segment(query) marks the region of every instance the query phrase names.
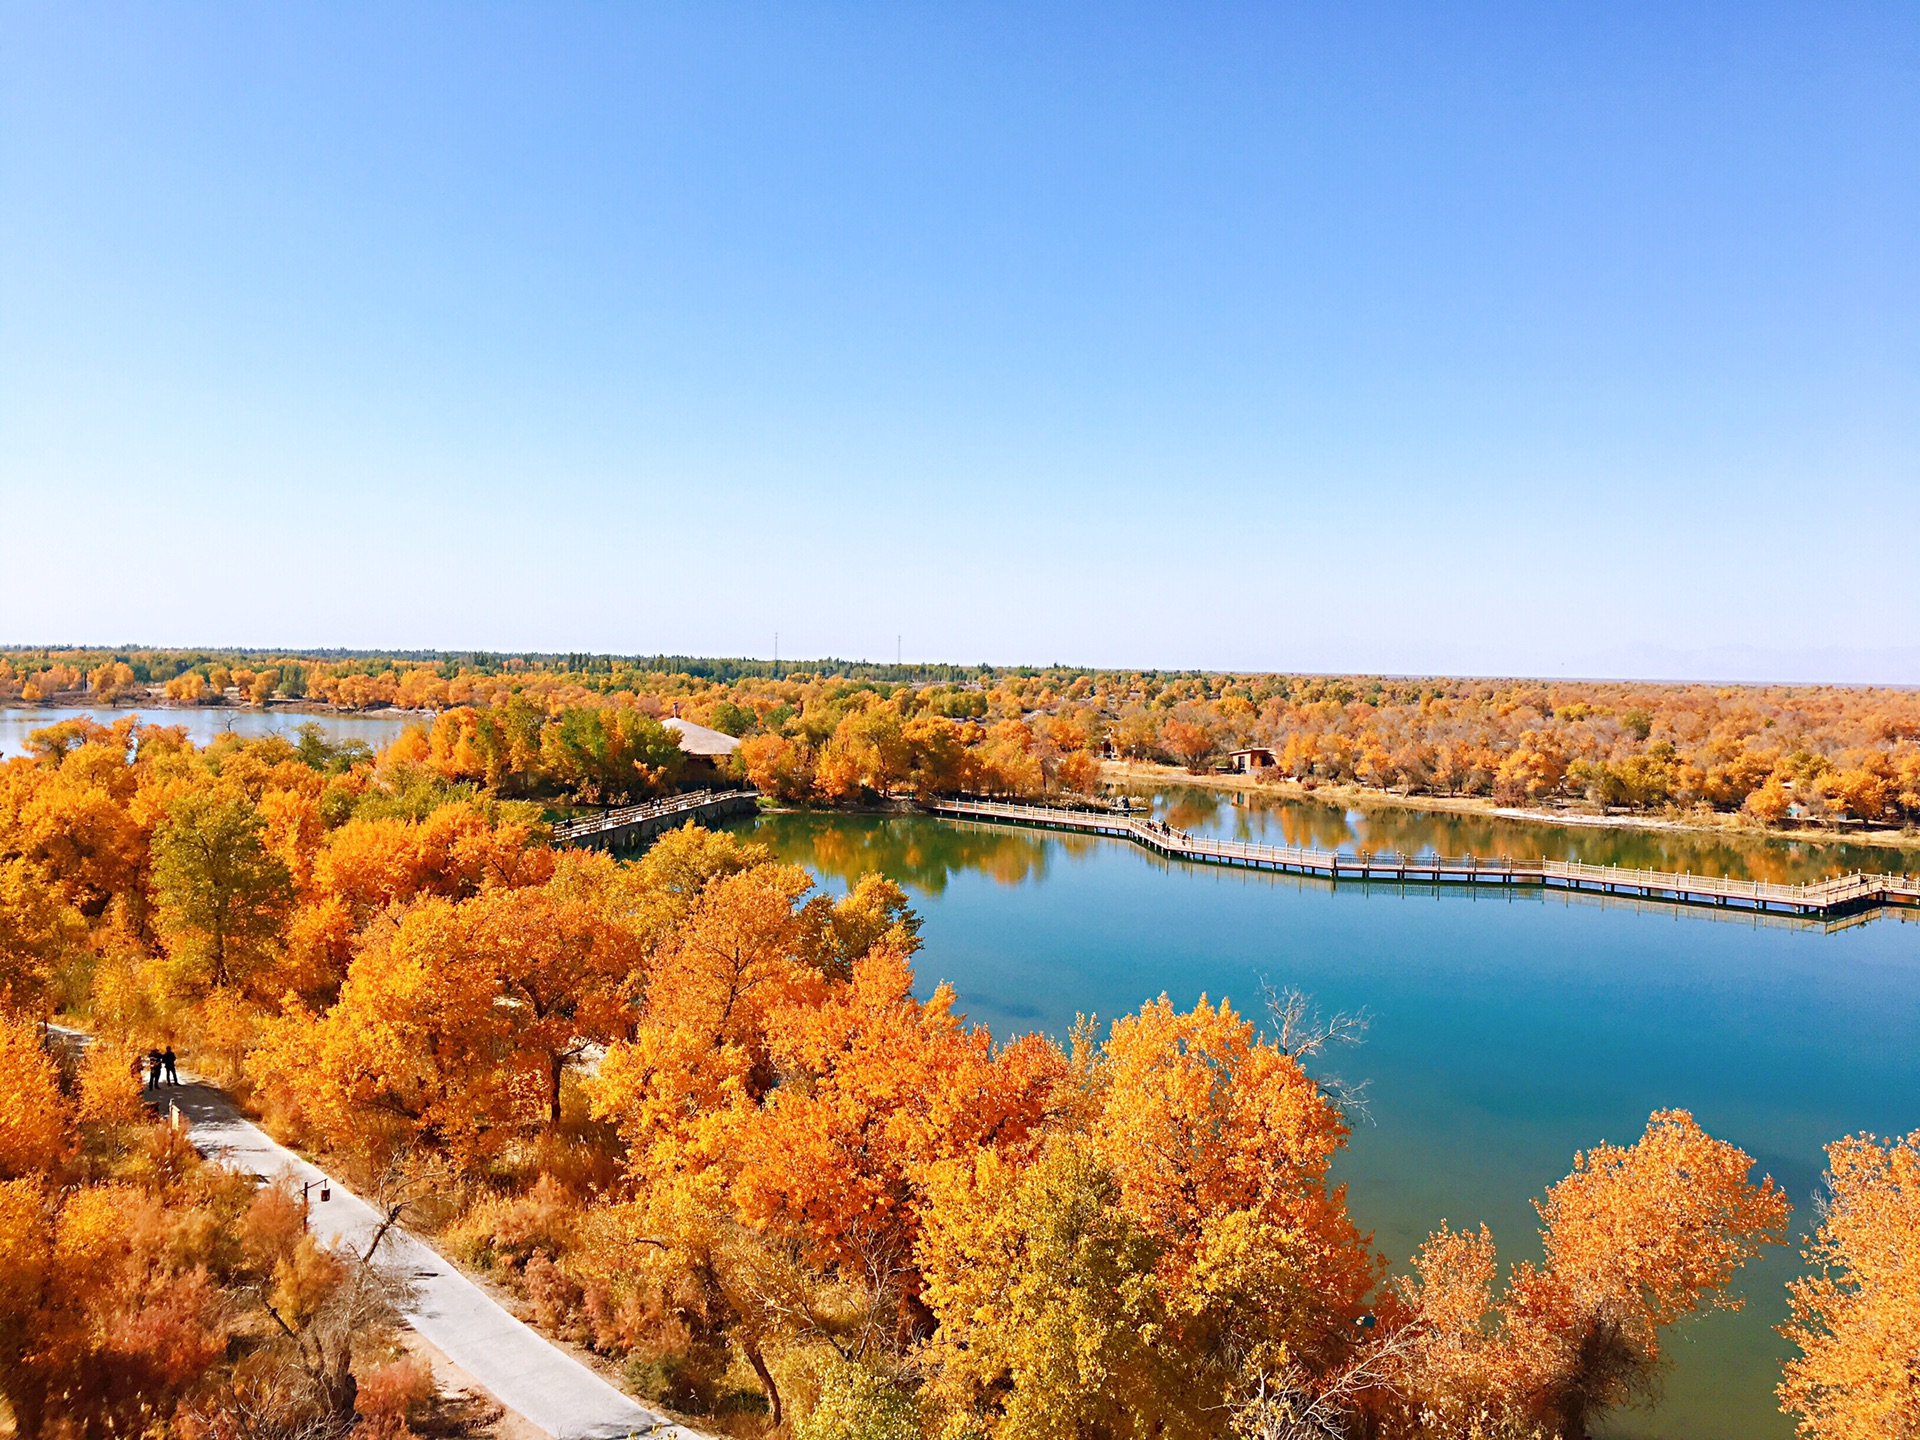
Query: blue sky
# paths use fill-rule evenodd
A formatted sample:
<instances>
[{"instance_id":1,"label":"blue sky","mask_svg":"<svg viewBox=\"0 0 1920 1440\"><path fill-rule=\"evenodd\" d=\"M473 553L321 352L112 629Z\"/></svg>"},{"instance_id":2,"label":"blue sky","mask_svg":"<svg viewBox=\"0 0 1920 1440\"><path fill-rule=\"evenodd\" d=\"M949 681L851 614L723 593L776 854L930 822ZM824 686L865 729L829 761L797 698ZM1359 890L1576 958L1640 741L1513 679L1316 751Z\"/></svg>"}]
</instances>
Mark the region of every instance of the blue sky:
<instances>
[{"instance_id":1,"label":"blue sky","mask_svg":"<svg viewBox=\"0 0 1920 1440\"><path fill-rule=\"evenodd\" d=\"M9 4L0 29L0 640L767 653L907 658L1253 668L1920 681L1920 11L1911 6L1626 6L139 5Z\"/></svg>"}]
</instances>

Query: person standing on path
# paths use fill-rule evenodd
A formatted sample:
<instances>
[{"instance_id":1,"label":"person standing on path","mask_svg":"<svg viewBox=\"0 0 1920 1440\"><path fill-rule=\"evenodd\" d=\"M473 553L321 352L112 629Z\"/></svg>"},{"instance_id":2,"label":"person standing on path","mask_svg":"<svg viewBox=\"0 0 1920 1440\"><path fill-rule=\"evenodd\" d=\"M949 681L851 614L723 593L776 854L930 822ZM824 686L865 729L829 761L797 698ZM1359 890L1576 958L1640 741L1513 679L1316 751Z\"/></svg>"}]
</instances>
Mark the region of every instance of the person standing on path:
<instances>
[{"instance_id":1,"label":"person standing on path","mask_svg":"<svg viewBox=\"0 0 1920 1440\"><path fill-rule=\"evenodd\" d=\"M159 1090L164 1064L162 1053L157 1049L151 1049L147 1055L148 1077L146 1089L151 1092Z\"/></svg>"},{"instance_id":2,"label":"person standing on path","mask_svg":"<svg viewBox=\"0 0 1920 1440\"><path fill-rule=\"evenodd\" d=\"M177 1069L177 1057L170 1043L162 1055L167 1082L176 1087L180 1085Z\"/></svg>"}]
</instances>

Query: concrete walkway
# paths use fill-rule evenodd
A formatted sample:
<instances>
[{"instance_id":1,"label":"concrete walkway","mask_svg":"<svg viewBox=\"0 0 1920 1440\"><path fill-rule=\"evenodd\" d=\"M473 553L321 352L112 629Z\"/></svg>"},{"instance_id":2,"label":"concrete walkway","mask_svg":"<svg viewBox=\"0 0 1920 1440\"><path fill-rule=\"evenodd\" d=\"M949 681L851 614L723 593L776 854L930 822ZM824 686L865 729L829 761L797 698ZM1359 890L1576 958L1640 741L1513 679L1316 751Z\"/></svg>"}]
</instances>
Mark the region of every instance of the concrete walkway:
<instances>
[{"instance_id":1,"label":"concrete walkway","mask_svg":"<svg viewBox=\"0 0 1920 1440\"><path fill-rule=\"evenodd\" d=\"M406 1319L426 1339L484 1385L500 1403L559 1440L623 1440L644 1435L660 1440L704 1440L701 1436L645 1408L507 1312L429 1246L395 1226L382 1243L387 1260L412 1275L417 1290ZM196 1148L209 1158L269 1181L289 1173L296 1184L328 1178L332 1198L321 1204L317 1186L310 1195L310 1226L322 1238L337 1237L363 1253L380 1220L374 1208L246 1120L222 1091L198 1082L161 1089L161 1105L178 1104Z\"/></svg>"}]
</instances>

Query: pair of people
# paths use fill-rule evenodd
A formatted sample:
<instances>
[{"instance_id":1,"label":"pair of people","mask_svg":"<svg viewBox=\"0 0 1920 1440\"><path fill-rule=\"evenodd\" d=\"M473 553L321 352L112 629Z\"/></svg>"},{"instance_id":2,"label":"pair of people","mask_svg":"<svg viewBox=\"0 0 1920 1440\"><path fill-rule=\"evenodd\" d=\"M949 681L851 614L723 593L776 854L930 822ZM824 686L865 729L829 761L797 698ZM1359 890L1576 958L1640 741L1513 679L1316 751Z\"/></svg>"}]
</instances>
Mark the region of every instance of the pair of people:
<instances>
[{"instance_id":1,"label":"pair of people","mask_svg":"<svg viewBox=\"0 0 1920 1440\"><path fill-rule=\"evenodd\" d=\"M167 1083L176 1086L180 1085L177 1069L177 1057L170 1044L164 1051L156 1049L149 1051L146 1060L148 1075L146 1089L150 1091L159 1090L163 1076Z\"/></svg>"}]
</instances>

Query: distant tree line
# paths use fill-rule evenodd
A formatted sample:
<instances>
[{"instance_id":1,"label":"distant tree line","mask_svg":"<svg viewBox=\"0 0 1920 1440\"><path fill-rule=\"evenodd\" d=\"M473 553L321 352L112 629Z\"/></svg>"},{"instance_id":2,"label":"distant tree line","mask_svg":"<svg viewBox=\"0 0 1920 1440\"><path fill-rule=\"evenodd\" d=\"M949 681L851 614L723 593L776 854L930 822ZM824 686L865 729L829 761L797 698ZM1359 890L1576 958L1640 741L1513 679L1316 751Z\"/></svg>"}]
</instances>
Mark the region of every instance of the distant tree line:
<instances>
[{"instance_id":1,"label":"distant tree line","mask_svg":"<svg viewBox=\"0 0 1920 1440\"><path fill-rule=\"evenodd\" d=\"M1098 788L1100 758L1171 764L1203 774L1234 749L1268 751L1274 777L1421 796L1482 797L1504 805L1575 805L1605 810L1739 813L1763 825L1790 821L1920 825L1920 691L1883 687L1735 686L853 665L802 666L664 656L268 656L179 651L0 653L0 699L32 703L322 705L348 710L460 711L465 748L434 740L433 764L467 778L527 787L542 739L526 730L560 721L600 758L553 761L548 776L591 771L595 795L642 793L671 778L658 755L625 754L649 721L676 715L744 739L741 773L773 794L823 803L961 789L1020 795ZM598 721L607 738L588 737L590 710L636 716Z\"/></svg>"}]
</instances>

